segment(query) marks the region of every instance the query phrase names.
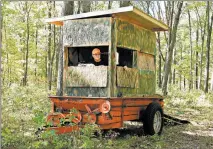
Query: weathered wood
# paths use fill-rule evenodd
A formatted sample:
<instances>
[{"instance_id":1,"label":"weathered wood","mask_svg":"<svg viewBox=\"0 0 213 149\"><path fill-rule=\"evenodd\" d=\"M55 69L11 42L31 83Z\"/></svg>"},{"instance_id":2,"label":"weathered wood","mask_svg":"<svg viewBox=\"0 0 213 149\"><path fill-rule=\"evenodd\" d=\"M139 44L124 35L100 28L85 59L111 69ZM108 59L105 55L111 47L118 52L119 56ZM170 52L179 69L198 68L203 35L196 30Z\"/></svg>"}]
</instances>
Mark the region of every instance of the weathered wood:
<instances>
[{"instance_id":1,"label":"weathered wood","mask_svg":"<svg viewBox=\"0 0 213 149\"><path fill-rule=\"evenodd\" d=\"M110 41L110 32L111 34L110 28L111 24L109 16L105 18L94 18L90 19L72 20L68 20L64 22L64 46L71 47L89 46L108 45L109 45Z\"/></svg>"},{"instance_id":2,"label":"weathered wood","mask_svg":"<svg viewBox=\"0 0 213 149\"><path fill-rule=\"evenodd\" d=\"M143 52L138 52L138 62L137 60L138 68L141 69L146 70L150 70L155 71L155 67L154 56L149 54L141 53Z\"/></svg>"},{"instance_id":3,"label":"weathered wood","mask_svg":"<svg viewBox=\"0 0 213 149\"><path fill-rule=\"evenodd\" d=\"M63 63L64 65L63 54L64 56L63 52L64 54L63 38L62 31L63 33L63 28L61 28L60 41L59 43L62 43L60 48L59 49L59 57L58 66L58 70L57 85L57 91L56 95L61 96L62 96L64 91L63 84L63 75L64 67Z\"/></svg>"},{"instance_id":4,"label":"weathered wood","mask_svg":"<svg viewBox=\"0 0 213 149\"><path fill-rule=\"evenodd\" d=\"M106 66L81 66L75 67L71 66L73 67L68 67L66 78L66 87L106 87L107 85L107 81L108 67Z\"/></svg>"},{"instance_id":5,"label":"weathered wood","mask_svg":"<svg viewBox=\"0 0 213 149\"><path fill-rule=\"evenodd\" d=\"M117 43L117 39L116 36L117 38L116 27L116 20L113 18L111 18L111 40L109 48L109 78L108 85L109 83L108 88L108 97L117 97L116 90L117 90L116 85L116 58L117 46L116 48Z\"/></svg>"},{"instance_id":6,"label":"weathered wood","mask_svg":"<svg viewBox=\"0 0 213 149\"><path fill-rule=\"evenodd\" d=\"M117 37L117 46L130 49L139 51L150 54L154 55L155 53L156 41L156 37L154 32L150 31L136 25L131 24L128 22L117 19L116 18L117 29L116 27Z\"/></svg>"},{"instance_id":7,"label":"weathered wood","mask_svg":"<svg viewBox=\"0 0 213 149\"><path fill-rule=\"evenodd\" d=\"M132 68L117 67L117 86L120 87L138 88L138 69Z\"/></svg>"},{"instance_id":8,"label":"weathered wood","mask_svg":"<svg viewBox=\"0 0 213 149\"><path fill-rule=\"evenodd\" d=\"M139 77L140 78L139 81L139 85L138 94L142 94L151 95L155 94L156 87L156 83L155 72L151 71L140 70Z\"/></svg>"},{"instance_id":9,"label":"weathered wood","mask_svg":"<svg viewBox=\"0 0 213 149\"><path fill-rule=\"evenodd\" d=\"M67 77L66 77L68 69L68 48L66 47L64 47L64 57L63 55L64 62L63 67L64 65L63 72L63 94L67 92L65 92L66 86Z\"/></svg>"}]
</instances>

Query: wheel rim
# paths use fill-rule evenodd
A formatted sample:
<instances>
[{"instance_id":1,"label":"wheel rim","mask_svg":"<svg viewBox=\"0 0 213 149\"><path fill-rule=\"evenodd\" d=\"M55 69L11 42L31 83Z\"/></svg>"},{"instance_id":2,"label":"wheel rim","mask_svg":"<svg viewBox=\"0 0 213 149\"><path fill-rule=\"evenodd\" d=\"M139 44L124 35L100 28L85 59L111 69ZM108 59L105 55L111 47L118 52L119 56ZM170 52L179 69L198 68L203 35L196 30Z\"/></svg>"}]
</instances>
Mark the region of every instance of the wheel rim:
<instances>
[{"instance_id":1,"label":"wheel rim","mask_svg":"<svg viewBox=\"0 0 213 149\"><path fill-rule=\"evenodd\" d=\"M154 120L154 129L155 133L159 133L161 128L162 122L162 118L161 113L162 112L158 111L155 113Z\"/></svg>"}]
</instances>

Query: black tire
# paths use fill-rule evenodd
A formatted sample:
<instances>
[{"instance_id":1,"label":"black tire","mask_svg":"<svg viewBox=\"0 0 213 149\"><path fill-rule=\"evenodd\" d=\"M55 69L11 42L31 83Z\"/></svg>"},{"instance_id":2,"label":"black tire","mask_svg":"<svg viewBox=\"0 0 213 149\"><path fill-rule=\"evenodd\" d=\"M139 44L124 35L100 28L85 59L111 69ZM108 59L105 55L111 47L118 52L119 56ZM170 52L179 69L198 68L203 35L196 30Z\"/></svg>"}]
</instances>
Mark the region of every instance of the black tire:
<instances>
[{"instance_id":1,"label":"black tire","mask_svg":"<svg viewBox=\"0 0 213 149\"><path fill-rule=\"evenodd\" d=\"M144 131L146 135L152 135L156 134L160 135L162 133L164 121L163 123L163 110L159 103L155 102L151 102L153 103L149 104L145 111L143 119L143 125ZM156 127L155 128L154 128L154 120L155 116L158 120L158 125L157 123L158 127L157 128ZM155 123L155 127L156 125Z\"/></svg>"}]
</instances>

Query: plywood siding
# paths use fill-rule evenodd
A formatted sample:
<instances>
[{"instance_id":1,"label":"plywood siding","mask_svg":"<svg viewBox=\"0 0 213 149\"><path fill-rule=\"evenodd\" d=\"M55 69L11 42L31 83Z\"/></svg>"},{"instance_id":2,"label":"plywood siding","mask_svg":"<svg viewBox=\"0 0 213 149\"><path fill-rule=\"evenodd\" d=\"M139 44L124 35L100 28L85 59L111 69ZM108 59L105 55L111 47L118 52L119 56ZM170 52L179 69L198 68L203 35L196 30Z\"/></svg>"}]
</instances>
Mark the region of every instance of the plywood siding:
<instances>
[{"instance_id":1,"label":"plywood siding","mask_svg":"<svg viewBox=\"0 0 213 149\"><path fill-rule=\"evenodd\" d=\"M155 71L155 65L154 56L152 55L140 52L138 52L137 63L137 65L139 69L148 70Z\"/></svg>"},{"instance_id":2,"label":"plywood siding","mask_svg":"<svg viewBox=\"0 0 213 149\"><path fill-rule=\"evenodd\" d=\"M151 95L155 94L156 82L155 73L154 71L150 71L140 70L139 73L139 78L140 76L139 83L139 87L138 94L144 94Z\"/></svg>"},{"instance_id":3,"label":"plywood siding","mask_svg":"<svg viewBox=\"0 0 213 149\"><path fill-rule=\"evenodd\" d=\"M67 72L66 79L65 84L66 82L66 87L106 87L107 85L107 75L108 67L106 66L81 66L76 67L72 66L73 67L68 67Z\"/></svg>"},{"instance_id":4,"label":"plywood siding","mask_svg":"<svg viewBox=\"0 0 213 149\"><path fill-rule=\"evenodd\" d=\"M123 67L117 67L117 86L120 87L138 88L138 70L133 68L126 68L126 69Z\"/></svg>"},{"instance_id":5,"label":"plywood siding","mask_svg":"<svg viewBox=\"0 0 213 149\"><path fill-rule=\"evenodd\" d=\"M131 49L140 51L141 52L152 54L154 55L155 54L156 42L156 37L154 32L145 29L136 25L131 24L128 22L122 20L116 19L117 27L117 46Z\"/></svg>"},{"instance_id":6,"label":"plywood siding","mask_svg":"<svg viewBox=\"0 0 213 149\"><path fill-rule=\"evenodd\" d=\"M90 46L105 45L109 45L111 36L111 27L110 29L111 23L111 18L109 17L105 18L98 18L86 19L74 20L70 20L64 21L64 41L64 46L78 47L81 46Z\"/></svg>"},{"instance_id":7,"label":"plywood siding","mask_svg":"<svg viewBox=\"0 0 213 149\"><path fill-rule=\"evenodd\" d=\"M135 76L133 71L127 75L123 72L122 72L124 68L118 68L117 66L117 95L125 97L138 97L144 95L151 95L155 94L156 82L155 73L154 71L144 70L139 70L135 69L135 74L138 74L136 75ZM121 77L118 76L120 75Z\"/></svg>"}]
</instances>

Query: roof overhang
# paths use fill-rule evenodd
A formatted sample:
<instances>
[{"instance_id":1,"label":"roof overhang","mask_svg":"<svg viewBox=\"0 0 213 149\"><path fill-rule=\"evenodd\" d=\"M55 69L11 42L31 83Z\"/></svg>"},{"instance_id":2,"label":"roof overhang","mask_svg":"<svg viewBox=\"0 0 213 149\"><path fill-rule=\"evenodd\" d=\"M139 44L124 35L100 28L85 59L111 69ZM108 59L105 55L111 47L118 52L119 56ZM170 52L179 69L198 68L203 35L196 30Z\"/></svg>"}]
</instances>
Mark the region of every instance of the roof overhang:
<instances>
[{"instance_id":1,"label":"roof overhang","mask_svg":"<svg viewBox=\"0 0 213 149\"><path fill-rule=\"evenodd\" d=\"M127 22L131 22L134 24L141 26L146 29L148 29L154 31L166 31L170 28L167 25L160 21L148 15L140 10L135 8L132 6L127 6L129 7L124 7L102 11L97 11L72 15L65 16L53 18L49 18L45 20L45 22L53 24L60 26L63 26L63 22L67 20L73 20L87 18L91 18L102 17L111 16L120 18L129 21Z\"/></svg>"}]
</instances>

